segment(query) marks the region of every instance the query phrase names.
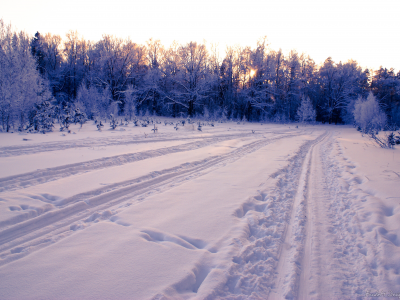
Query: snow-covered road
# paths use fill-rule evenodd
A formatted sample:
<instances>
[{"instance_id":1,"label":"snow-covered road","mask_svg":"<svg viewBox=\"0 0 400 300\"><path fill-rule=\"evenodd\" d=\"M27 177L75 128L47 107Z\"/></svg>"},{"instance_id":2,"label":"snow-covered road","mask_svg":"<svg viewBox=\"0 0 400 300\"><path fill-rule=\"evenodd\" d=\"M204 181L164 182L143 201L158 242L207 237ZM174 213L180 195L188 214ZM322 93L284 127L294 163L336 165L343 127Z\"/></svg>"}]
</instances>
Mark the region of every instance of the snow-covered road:
<instances>
[{"instance_id":1,"label":"snow-covered road","mask_svg":"<svg viewBox=\"0 0 400 300\"><path fill-rule=\"evenodd\" d=\"M44 135L0 134L0 299L302 299L346 299L365 298L374 291L400 293L400 151L377 148L352 128L339 126L309 126L223 123L204 127L202 133L187 125L176 132L173 126L160 126L157 134L152 134L148 128L126 127L122 130L97 132L93 125L85 125L83 129L66 136L56 132Z\"/></svg>"}]
</instances>

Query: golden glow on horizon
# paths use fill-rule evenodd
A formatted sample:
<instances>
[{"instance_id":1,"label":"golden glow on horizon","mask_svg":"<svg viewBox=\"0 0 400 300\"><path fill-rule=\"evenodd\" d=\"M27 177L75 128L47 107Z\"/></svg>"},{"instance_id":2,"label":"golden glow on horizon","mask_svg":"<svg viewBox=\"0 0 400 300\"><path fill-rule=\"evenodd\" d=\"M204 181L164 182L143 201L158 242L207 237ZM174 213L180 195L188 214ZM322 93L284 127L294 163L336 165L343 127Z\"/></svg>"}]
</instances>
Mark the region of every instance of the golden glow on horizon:
<instances>
[{"instance_id":1,"label":"golden glow on horizon","mask_svg":"<svg viewBox=\"0 0 400 300\"><path fill-rule=\"evenodd\" d=\"M336 63L343 62L354 59L363 67L378 69L380 65L384 67L400 70L400 57L397 52L400 47L400 39L396 38L398 25L399 0L381 0L378 5L373 0L341 0L331 1L309 0L289 0L285 1L271 0L248 0L245 5L240 0L207 0L201 1L173 0L135 1L71 0L67 2L60 0L15 0L2 3L0 16L7 25L10 21L17 29L25 31L32 36L38 31L43 34L48 32L61 36L64 40L66 32L78 30L79 35L88 40L99 41L104 33L125 39L130 37L133 42L144 45L151 38L158 40L167 47L175 41L179 44L185 44L191 41L201 43L205 40L209 44L216 44L221 56L224 56L226 48L238 46L256 48L258 39L266 35L269 49L276 51L282 49L284 56L294 49L299 53L306 53L318 64L322 64L328 56ZM147 15L151 10L151 20Z\"/></svg>"},{"instance_id":2,"label":"golden glow on horizon","mask_svg":"<svg viewBox=\"0 0 400 300\"><path fill-rule=\"evenodd\" d=\"M254 77L256 73L256 70L252 69L250 71L250 78Z\"/></svg>"}]
</instances>

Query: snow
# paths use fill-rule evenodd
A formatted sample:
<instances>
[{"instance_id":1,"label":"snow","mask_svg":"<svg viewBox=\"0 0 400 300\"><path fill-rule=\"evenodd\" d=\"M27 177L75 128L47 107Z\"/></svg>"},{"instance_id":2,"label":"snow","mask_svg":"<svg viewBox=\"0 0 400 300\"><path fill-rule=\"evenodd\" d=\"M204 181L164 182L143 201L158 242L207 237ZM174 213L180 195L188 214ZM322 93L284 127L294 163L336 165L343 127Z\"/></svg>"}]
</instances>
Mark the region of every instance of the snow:
<instances>
[{"instance_id":1,"label":"snow","mask_svg":"<svg viewBox=\"0 0 400 300\"><path fill-rule=\"evenodd\" d=\"M151 132L152 126L145 128L129 125L99 132L93 124L71 126L71 134L56 132L45 134L0 133L0 299L304 299L350 299L363 298L371 292L400 293L400 149L380 149L350 126L275 124L243 123L215 123L215 127L204 125L201 132L188 124L176 131L172 125L158 125L158 133Z\"/></svg>"}]
</instances>

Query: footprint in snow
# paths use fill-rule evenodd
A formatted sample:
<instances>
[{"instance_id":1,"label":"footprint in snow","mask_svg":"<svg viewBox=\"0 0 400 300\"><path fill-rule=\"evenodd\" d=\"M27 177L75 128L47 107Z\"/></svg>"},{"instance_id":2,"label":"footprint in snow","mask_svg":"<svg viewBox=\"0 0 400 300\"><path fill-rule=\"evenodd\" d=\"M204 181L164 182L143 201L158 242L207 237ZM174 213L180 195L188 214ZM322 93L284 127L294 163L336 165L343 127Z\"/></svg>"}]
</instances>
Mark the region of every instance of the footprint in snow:
<instances>
[{"instance_id":1,"label":"footprint in snow","mask_svg":"<svg viewBox=\"0 0 400 300\"><path fill-rule=\"evenodd\" d=\"M116 216L112 216L109 220L112 222L122 226L126 226L127 227L132 225L128 223L121 220L120 217Z\"/></svg>"},{"instance_id":2,"label":"footprint in snow","mask_svg":"<svg viewBox=\"0 0 400 300\"><path fill-rule=\"evenodd\" d=\"M150 229L146 229L141 231L141 237L147 240L147 241L159 243L169 242L191 250L205 249L208 244L204 241L199 239L191 238L184 236L178 236L170 234L156 230ZM214 248L206 249L206 250L212 253L216 253L218 251Z\"/></svg>"}]
</instances>

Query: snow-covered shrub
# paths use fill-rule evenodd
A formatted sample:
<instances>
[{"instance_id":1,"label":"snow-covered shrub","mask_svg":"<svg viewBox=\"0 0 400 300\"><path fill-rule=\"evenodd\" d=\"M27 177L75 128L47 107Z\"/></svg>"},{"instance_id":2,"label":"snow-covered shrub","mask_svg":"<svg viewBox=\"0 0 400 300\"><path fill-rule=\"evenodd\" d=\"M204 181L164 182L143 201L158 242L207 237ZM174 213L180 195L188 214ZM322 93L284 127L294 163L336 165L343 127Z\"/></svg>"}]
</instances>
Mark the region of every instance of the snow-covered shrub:
<instances>
[{"instance_id":1,"label":"snow-covered shrub","mask_svg":"<svg viewBox=\"0 0 400 300\"><path fill-rule=\"evenodd\" d=\"M69 132L69 127L72 122L73 124L74 118L74 111L71 107L67 106L63 106L65 107L61 110L60 111L59 119L60 123L60 131L65 131Z\"/></svg>"},{"instance_id":2,"label":"snow-covered shrub","mask_svg":"<svg viewBox=\"0 0 400 300\"><path fill-rule=\"evenodd\" d=\"M104 126L101 121L100 119L100 121L96 121L97 126L96 124L96 126L99 132L100 130L101 132L102 127L104 127Z\"/></svg>"},{"instance_id":3,"label":"snow-covered shrub","mask_svg":"<svg viewBox=\"0 0 400 300\"><path fill-rule=\"evenodd\" d=\"M387 145L389 148L393 148L395 145L399 145L400 143L400 132L399 135L395 135L392 131L387 137Z\"/></svg>"},{"instance_id":4,"label":"snow-covered shrub","mask_svg":"<svg viewBox=\"0 0 400 300\"><path fill-rule=\"evenodd\" d=\"M103 111L107 110L107 99L102 99L105 98L102 94L98 92L98 91L93 85L88 89L83 83L78 91L76 101L76 106L80 107L81 112L85 114L88 119L94 119L97 117L101 116ZM103 115L104 117L104 112Z\"/></svg>"},{"instance_id":5,"label":"snow-covered shrub","mask_svg":"<svg viewBox=\"0 0 400 300\"><path fill-rule=\"evenodd\" d=\"M394 132L390 133L387 139L387 143L391 149L396 143L395 138L393 133Z\"/></svg>"},{"instance_id":6,"label":"snow-covered shrub","mask_svg":"<svg viewBox=\"0 0 400 300\"><path fill-rule=\"evenodd\" d=\"M107 114L110 117L112 114L113 118L117 118L118 116L119 107L120 101L112 101L109 105L108 107Z\"/></svg>"},{"instance_id":7,"label":"snow-covered shrub","mask_svg":"<svg viewBox=\"0 0 400 300\"><path fill-rule=\"evenodd\" d=\"M50 132L54 126L54 118L53 120L54 112L54 107L50 102L46 101L43 102L39 104L35 104L35 109L32 110L29 117L29 124L27 128L27 130L33 130L38 131L43 133Z\"/></svg>"},{"instance_id":8,"label":"snow-covered shrub","mask_svg":"<svg viewBox=\"0 0 400 300\"><path fill-rule=\"evenodd\" d=\"M106 120L107 116L115 111L115 106L111 107L110 102L112 105L112 99L110 91L106 88L104 89L91 86L88 88L83 84L78 91L76 102L76 106L79 107L81 112L85 114L88 119L93 120L102 119Z\"/></svg>"},{"instance_id":9,"label":"snow-covered shrub","mask_svg":"<svg viewBox=\"0 0 400 300\"><path fill-rule=\"evenodd\" d=\"M81 129L83 125L87 120L86 114L79 109L80 108L75 108L74 114L73 116L75 125L77 123L79 123L81 125Z\"/></svg>"},{"instance_id":10,"label":"snow-covered shrub","mask_svg":"<svg viewBox=\"0 0 400 300\"><path fill-rule=\"evenodd\" d=\"M136 112L137 98L134 93L134 88L131 86L129 86L125 93L124 111L126 116L129 117L130 122L132 120L132 116L134 119L136 116Z\"/></svg>"},{"instance_id":11,"label":"snow-covered shrub","mask_svg":"<svg viewBox=\"0 0 400 300\"><path fill-rule=\"evenodd\" d=\"M297 111L297 115L298 121L302 123L307 122L314 122L316 118L316 113L314 108L309 97L304 97L303 95L301 103Z\"/></svg>"},{"instance_id":12,"label":"snow-covered shrub","mask_svg":"<svg viewBox=\"0 0 400 300\"><path fill-rule=\"evenodd\" d=\"M385 114L380 108L375 96L370 92L366 100L361 97L359 97L355 103L354 108L354 113L353 111L354 117L355 125L360 128L363 133L377 132L383 129L386 123L387 119Z\"/></svg>"},{"instance_id":13,"label":"snow-covered shrub","mask_svg":"<svg viewBox=\"0 0 400 300\"><path fill-rule=\"evenodd\" d=\"M110 114L109 119L110 117L110 126L112 130L113 128L113 130L118 126L116 118L115 119L114 114Z\"/></svg>"}]
</instances>

